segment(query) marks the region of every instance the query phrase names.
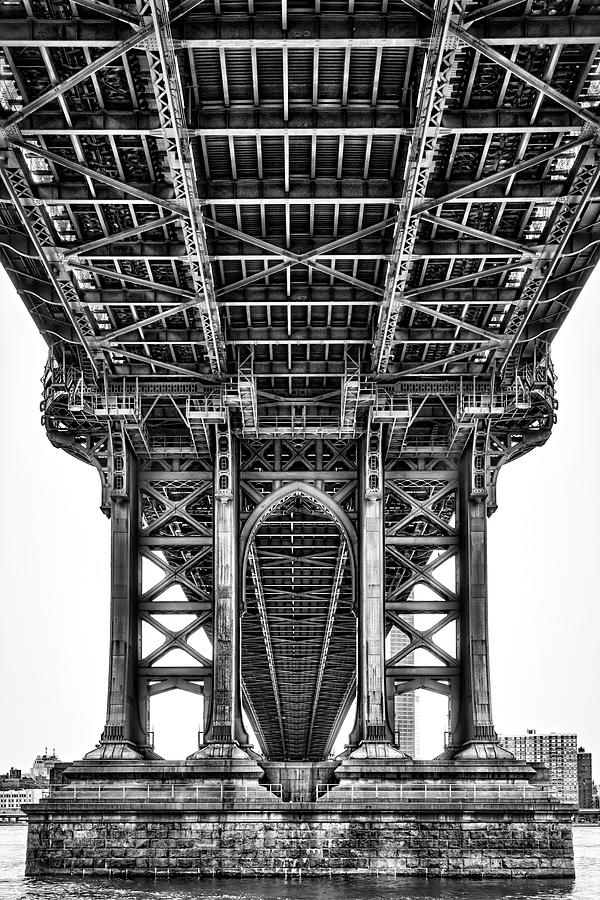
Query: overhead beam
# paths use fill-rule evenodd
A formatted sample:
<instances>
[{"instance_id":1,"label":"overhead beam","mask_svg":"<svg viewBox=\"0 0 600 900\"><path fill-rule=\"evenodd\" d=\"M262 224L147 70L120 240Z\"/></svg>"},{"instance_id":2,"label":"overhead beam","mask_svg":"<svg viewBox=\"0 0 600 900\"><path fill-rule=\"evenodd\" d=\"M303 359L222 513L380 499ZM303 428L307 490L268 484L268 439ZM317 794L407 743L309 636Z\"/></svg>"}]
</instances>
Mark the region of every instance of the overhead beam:
<instances>
[{"instance_id":1,"label":"overhead beam","mask_svg":"<svg viewBox=\"0 0 600 900\"><path fill-rule=\"evenodd\" d=\"M371 343L372 335L369 329L362 328L328 327L315 327L293 329L291 333L285 328L231 328L228 333L227 343L233 345L299 345L340 344L354 345ZM143 345L161 344L186 345L202 343L202 331L198 328L175 328L164 327L146 331L140 336L136 336L132 333L144 324L144 319L127 327L124 335L95 342L100 346L122 343L128 346L136 344ZM457 334L456 330L459 326L451 329L438 327L424 328L398 328L394 338L395 343L422 345L435 344L471 344L484 339L498 343L502 342L502 336L489 333L473 335L466 323L459 330L464 328L465 334ZM429 310L429 315L434 316L434 312Z\"/></svg>"},{"instance_id":2,"label":"overhead beam","mask_svg":"<svg viewBox=\"0 0 600 900\"><path fill-rule=\"evenodd\" d=\"M393 337L401 308L400 301L408 278L411 258L418 228L414 213L416 202L425 195L431 164L431 158L436 145L447 93L443 89L450 70L454 52L446 48L451 18L454 9L453 0L435 0L431 41L427 50L420 88L420 96L416 119L415 133L411 141L406 164L403 196L399 204L391 258L387 270L382 305L380 310L370 363L372 371L381 374L387 370L392 355Z\"/></svg>"},{"instance_id":3,"label":"overhead beam","mask_svg":"<svg viewBox=\"0 0 600 900\"><path fill-rule=\"evenodd\" d=\"M168 3L164 0L149 0L148 9L152 19L157 49L148 44L146 50L150 74L167 152L167 159L174 191L177 198L187 212L187 216L182 219L183 236L188 253L188 265L198 302L197 311L201 321L207 355L212 372L221 373L226 366L225 349L211 267L209 259L197 185L197 179L189 137L186 130L187 120L178 60L175 51L169 21Z\"/></svg>"},{"instance_id":4,"label":"overhead beam","mask_svg":"<svg viewBox=\"0 0 600 900\"><path fill-rule=\"evenodd\" d=\"M205 14L178 25L175 32L175 49L209 49L218 54L219 45L226 49L258 48L263 49L311 49L317 46L334 49L349 46L360 48L399 48L426 47L429 42L428 30L417 17L411 20L392 13L371 13L367 16L336 16L335 34L323 33L321 16L310 13L296 13L286 34L270 12L255 16L235 14L235 31L223 28L218 16ZM535 46L541 44L589 45L598 42L599 32L597 16L581 14L578 10L576 15L527 15L504 17L498 14L485 17L478 28L479 36L494 46ZM129 23L118 24L104 19L58 18L38 19L21 16L21 18L4 18L0 44L6 46L90 47L113 48L123 36ZM186 16L184 3L169 15L172 24Z\"/></svg>"},{"instance_id":5,"label":"overhead beam","mask_svg":"<svg viewBox=\"0 0 600 900\"><path fill-rule=\"evenodd\" d=\"M377 193L376 189L365 195L355 193L340 197L332 195L327 183L321 184L317 182L309 186L315 189L308 194L295 185L289 196L274 195L264 196L252 181L247 196L235 197L230 193L225 194L226 185L221 196L208 196L202 202L202 207L227 208L234 209L248 207L303 207L312 208L322 206L344 207L395 206L399 198L391 192L391 184L386 184L387 192ZM473 184L459 182L458 196L452 196L448 201L448 194L432 195L428 208L435 208L445 201L473 205L503 204L552 204L561 202L564 186L562 182L542 182L536 179L521 185L518 181L513 185L512 194L507 195L498 188L477 196L468 196ZM24 198L23 207L38 206L40 200L47 206L89 207L91 200L84 185L50 185L38 184L36 191L38 198ZM149 203L168 208L169 198L162 199L157 192L156 196L148 194L146 199L99 196L93 200L94 207L127 207ZM7 195L0 192L0 205L8 205L10 201ZM594 202L600 202L600 193L590 198ZM177 209L176 214L185 216L185 211ZM113 186L114 190L125 191L122 187ZM429 185L432 194L435 186Z\"/></svg>"}]
</instances>

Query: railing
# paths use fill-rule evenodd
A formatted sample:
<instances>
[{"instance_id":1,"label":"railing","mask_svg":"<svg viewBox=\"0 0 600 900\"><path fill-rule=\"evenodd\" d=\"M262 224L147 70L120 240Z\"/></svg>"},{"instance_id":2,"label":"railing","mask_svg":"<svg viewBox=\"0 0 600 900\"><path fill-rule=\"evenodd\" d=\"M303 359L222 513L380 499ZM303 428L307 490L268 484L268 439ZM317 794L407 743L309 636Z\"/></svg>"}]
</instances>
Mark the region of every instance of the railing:
<instances>
[{"instance_id":1,"label":"railing","mask_svg":"<svg viewBox=\"0 0 600 900\"><path fill-rule=\"evenodd\" d=\"M462 396L460 413L467 415L500 415L504 413L507 404L503 393L467 393Z\"/></svg>"},{"instance_id":2,"label":"railing","mask_svg":"<svg viewBox=\"0 0 600 900\"><path fill-rule=\"evenodd\" d=\"M338 416L319 416L299 414L292 412L287 415L275 416L261 416L259 420L258 429L259 436L278 437L292 434L298 436L334 437L338 436L355 437L355 428L342 426Z\"/></svg>"},{"instance_id":3,"label":"railing","mask_svg":"<svg viewBox=\"0 0 600 900\"><path fill-rule=\"evenodd\" d=\"M400 782L396 785L362 784L339 785L322 783L316 785L316 801L340 804L356 803L360 805L377 804L403 805L441 803L448 804L477 803L496 804L508 802L558 801L549 794L548 789L525 782L518 784L500 783L496 784L424 783L420 784ZM44 799L54 803L74 802L89 803L129 803L145 805L170 803L200 807L228 806L240 804L260 806L271 801L283 802L282 785L241 785L230 787L223 783L212 786L177 783L166 785L141 784L135 785L125 783L121 786L99 782L95 784L70 783L54 787L50 796Z\"/></svg>"},{"instance_id":4,"label":"railing","mask_svg":"<svg viewBox=\"0 0 600 900\"><path fill-rule=\"evenodd\" d=\"M270 797L281 801L282 795L282 786L278 784L257 786L241 785L234 788L228 787L223 783L212 786L171 783L167 786L156 786L149 783L142 785L125 784L118 786L103 783L91 784L89 782L84 785L73 783L55 786L48 800L58 802L70 801L93 802L130 802L146 804L174 802L179 804L210 805L217 803L240 802L261 803Z\"/></svg>"},{"instance_id":5,"label":"railing","mask_svg":"<svg viewBox=\"0 0 600 900\"><path fill-rule=\"evenodd\" d=\"M412 416L412 400L410 394L400 394L391 390L386 390L379 388L375 394L375 402L373 410L374 421L383 421L403 419L410 420Z\"/></svg>"},{"instance_id":6,"label":"railing","mask_svg":"<svg viewBox=\"0 0 600 900\"><path fill-rule=\"evenodd\" d=\"M84 410L89 409L93 415L99 418L116 417L130 419L140 419L140 406L139 399L134 395L124 395L120 394L106 395L99 393L93 393L83 397L82 407L76 406L71 402L69 402L69 409L75 410L81 408Z\"/></svg>"},{"instance_id":7,"label":"railing","mask_svg":"<svg viewBox=\"0 0 600 900\"><path fill-rule=\"evenodd\" d=\"M368 785L352 784L344 787L328 784L317 784L316 799L338 803L351 802L365 803L370 801L404 803L429 803L438 801L455 803L470 802L490 802L544 800L549 800L548 790L534 786L527 782L516 784L463 785L458 783L406 784L401 782L396 786Z\"/></svg>"},{"instance_id":8,"label":"railing","mask_svg":"<svg viewBox=\"0 0 600 900\"><path fill-rule=\"evenodd\" d=\"M208 393L203 397L188 397L186 401L186 418L188 423L201 420L209 420L221 423L225 422L225 410L222 393L220 389L216 389Z\"/></svg>"},{"instance_id":9,"label":"railing","mask_svg":"<svg viewBox=\"0 0 600 900\"><path fill-rule=\"evenodd\" d=\"M194 455L195 451L191 441L191 437L178 435L153 435L150 436L150 451L157 454Z\"/></svg>"}]
</instances>

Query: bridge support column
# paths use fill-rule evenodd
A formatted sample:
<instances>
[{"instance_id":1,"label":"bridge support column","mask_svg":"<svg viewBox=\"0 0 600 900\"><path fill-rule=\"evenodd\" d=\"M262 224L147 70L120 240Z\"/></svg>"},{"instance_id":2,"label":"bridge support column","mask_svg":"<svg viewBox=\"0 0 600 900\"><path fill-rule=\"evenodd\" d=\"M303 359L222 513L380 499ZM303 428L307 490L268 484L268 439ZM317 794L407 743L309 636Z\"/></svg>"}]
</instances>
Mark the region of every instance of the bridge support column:
<instances>
[{"instance_id":1,"label":"bridge support column","mask_svg":"<svg viewBox=\"0 0 600 900\"><path fill-rule=\"evenodd\" d=\"M213 633L213 668L212 693L205 741L206 745L189 758L201 758L213 753L216 745L249 745L249 737L243 725L241 711L240 605L239 562L239 448L237 439L225 425L218 428L214 470Z\"/></svg>"},{"instance_id":2,"label":"bridge support column","mask_svg":"<svg viewBox=\"0 0 600 900\"><path fill-rule=\"evenodd\" d=\"M138 551L139 514L137 464L135 456L127 445L123 436L116 433L113 442L112 465L111 520L111 576L110 647L106 725L97 748L86 755L86 759L141 759L146 742L146 733L140 721L138 687L136 674L139 649L137 604L141 589L141 570Z\"/></svg>"},{"instance_id":3,"label":"bridge support column","mask_svg":"<svg viewBox=\"0 0 600 900\"><path fill-rule=\"evenodd\" d=\"M446 755L458 758L514 759L513 755L501 747L492 720L489 668L488 634L487 543L487 518L485 472L485 451L477 444L477 435L466 449L460 461L458 508L459 546L459 582L458 587L460 606L458 645L461 672L459 685L451 697L451 741Z\"/></svg>"},{"instance_id":4,"label":"bridge support column","mask_svg":"<svg viewBox=\"0 0 600 900\"><path fill-rule=\"evenodd\" d=\"M384 592L385 578L383 472L381 431L379 426L371 424L366 438L359 445L358 535L359 539L358 582L358 641L357 708L356 721L350 737L350 744L356 746L365 742L381 744L385 748L383 755L406 756L390 746L394 736L387 717L385 661L385 621Z\"/></svg>"}]
</instances>

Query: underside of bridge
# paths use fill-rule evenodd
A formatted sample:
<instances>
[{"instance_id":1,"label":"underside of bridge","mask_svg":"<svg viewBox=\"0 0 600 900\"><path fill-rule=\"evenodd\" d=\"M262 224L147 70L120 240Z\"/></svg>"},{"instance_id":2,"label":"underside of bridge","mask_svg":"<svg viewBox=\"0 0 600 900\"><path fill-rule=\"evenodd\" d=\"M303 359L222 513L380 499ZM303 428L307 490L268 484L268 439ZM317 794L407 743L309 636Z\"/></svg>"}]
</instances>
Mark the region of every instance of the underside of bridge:
<instances>
[{"instance_id":1,"label":"underside of bridge","mask_svg":"<svg viewBox=\"0 0 600 900\"><path fill-rule=\"evenodd\" d=\"M356 625L352 600L352 575L348 557L348 544L332 516L304 494L285 496L272 510L253 538L249 550L246 577L246 602L242 623L242 676L267 755L271 758L284 760L325 759L331 749L341 713L355 693ZM265 649L268 663L265 667Z\"/></svg>"},{"instance_id":2,"label":"underside of bridge","mask_svg":"<svg viewBox=\"0 0 600 900\"><path fill-rule=\"evenodd\" d=\"M449 698L448 738L442 758L422 778L489 782L530 783L498 742L491 714L487 623L486 521L496 507L496 479L502 465L547 441L557 409L550 345L599 257L600 7L588 0L184 0L13 0L0 6L0 259L50 350L44 377L43 421L52 444L97 467L102 487L102 508L112 522L111 641L107 720L99 743L71 777L83 787L114 776L173 780L154 752L148 711L152 696L177 689L205 695L205 732L176 777L219 780L227 770L236 792L244 779L283 780L306 765L303 800L319 804L315 777L335 785L342 806L348 781L414 779L415 765L394 745L390 717L395 697L423 688ZM337 775L326 762L354 700L357 713ZM556 824L561 812L522 789L529 815ZM33 845L30 871L53 871L53 855L42 858ZM66 787L49 799L41 835L65 798ZM395 628L406 642L386 657L386 638ZM534 866L537 874L564 874L571 864L567 847L564 867ZM142 575L150 563L161 575L149 586ZM445 628L455 630L453 647L439 639ZM258 744L252 751L245 723L250 722ZM455 874L480 873L472 861ZM344 858L333 870L357 869Z\"/></svg>"}]
</instances>

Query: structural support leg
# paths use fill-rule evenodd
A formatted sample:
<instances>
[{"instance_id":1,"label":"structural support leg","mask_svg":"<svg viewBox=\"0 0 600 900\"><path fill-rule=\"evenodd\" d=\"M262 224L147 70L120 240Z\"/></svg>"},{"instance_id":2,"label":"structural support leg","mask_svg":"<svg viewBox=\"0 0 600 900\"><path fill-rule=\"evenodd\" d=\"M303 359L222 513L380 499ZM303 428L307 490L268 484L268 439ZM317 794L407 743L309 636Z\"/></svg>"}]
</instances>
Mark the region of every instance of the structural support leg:
<instances>
[{"instance_id":1,"label":"structural support leg","mask_svg":"<svg viewBox=\"0 0 600 900\"><path fill-rule=\"evenodd\" d=\"M127 446L123 435L115 435L113 441L113 462L111 504L111 610L109 674L106 724L97 748L86 755L87 759L138 759L143 755L140 749L146 745L146 733L140 721L136 671L138 655L138 633L137 602L141 587L141 576L137 544L139 529L137 467L135 456Z\"/></svg>"},{"instance_id":2,"label":"structural support leg","mask_svg":"<svg viewBox=\"0 0 600 900\"><path fill-rule=\"evenodd\" d=\"M190 758L200 758L212 753L216 745L247 746L250 741L242 722L241 705L240 611L239 558L239 450L236 439L224 425L217 433L217 451L215 455L214 502L213 669L212 694L206 734L206 745Z\"/></svg>"},{"instance_id":3,"label":"structural support leg","mask_svg":"<svg viewBox=\"0 0 600 900\"><path fill-rule=\"evenodd\" d=\"M371 425L366 439L359 448L359 508L358 639L357 712L355 725L350 737L350 744L372 743L381 745L383 755L406 756L391 746L393 735L387 715L385 664L385 619L384 596L385 577L383 479L381 435L379 426Z\"/></svg>"},{"instance_id":4,"label":"structural support leg","mask_svg":"<svg viewBox=\"0 0 600 900\"><path fill-rule=\"evenodd\" d=\"M488 636L487 545L487 521L485 475L485 454L477 442L477 436L467 447L460 462L458 515L459 519L459 587L460 609L459 654L461 672L459 697L453 698L454 702L450 755L459 758L511 759L513 755L501 747L492 720L489 669Z\"/></svg>"}]
</instances>

